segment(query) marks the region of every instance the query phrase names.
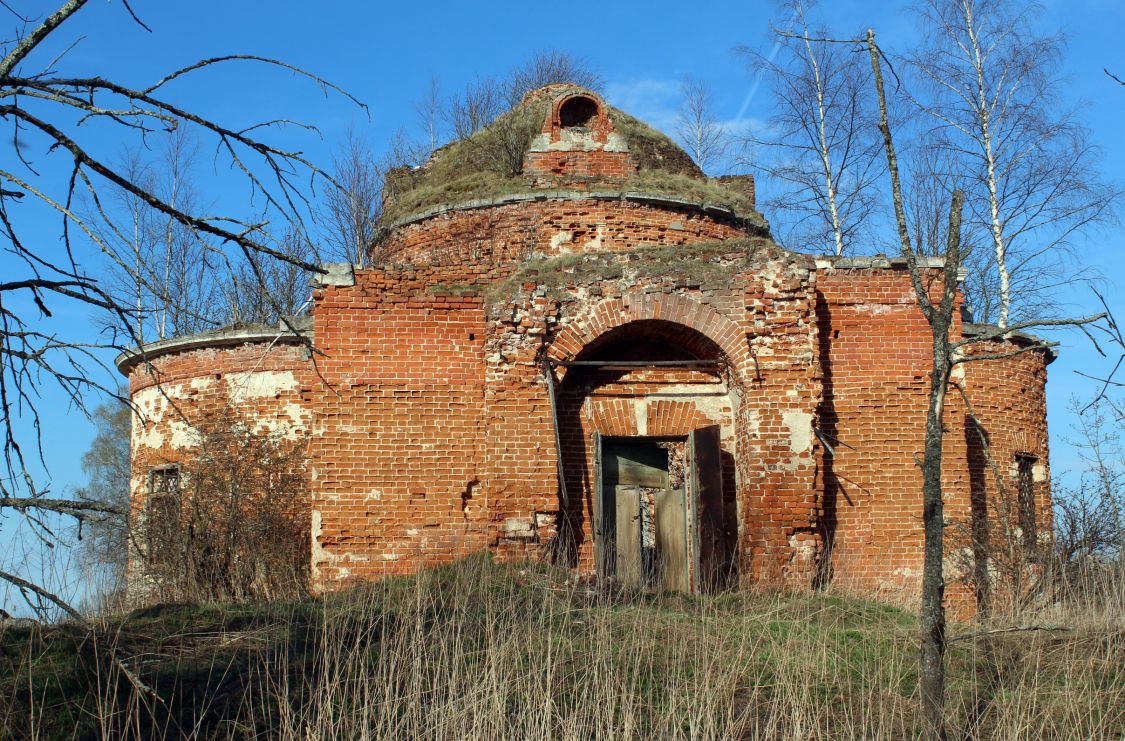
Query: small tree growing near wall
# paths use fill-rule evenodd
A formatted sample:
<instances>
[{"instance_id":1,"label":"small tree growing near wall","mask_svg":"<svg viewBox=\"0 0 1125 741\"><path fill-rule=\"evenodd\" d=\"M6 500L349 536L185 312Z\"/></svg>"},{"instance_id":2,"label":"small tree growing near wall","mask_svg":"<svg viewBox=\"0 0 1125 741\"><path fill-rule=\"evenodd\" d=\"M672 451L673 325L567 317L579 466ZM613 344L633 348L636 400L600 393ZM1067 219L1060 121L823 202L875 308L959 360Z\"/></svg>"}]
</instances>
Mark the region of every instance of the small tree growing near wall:
<instances>
[{"instance_id":1,"label":"small tree growing near wall","mask_svg":"<svg viewBox=\"0 0 1125 741\"><path fill-rule=\"evenodd\" d=\"M257 425L229 404L195 420L192 446L195 453L182 465L168 463L150 468L143 501L136 502L132 540L146 584L139 589L158 599L229 600L266 599L304 594L308 585L310 544L309 499L304 435L287 428L271 429Z\"/></svg>"}]
</instances>

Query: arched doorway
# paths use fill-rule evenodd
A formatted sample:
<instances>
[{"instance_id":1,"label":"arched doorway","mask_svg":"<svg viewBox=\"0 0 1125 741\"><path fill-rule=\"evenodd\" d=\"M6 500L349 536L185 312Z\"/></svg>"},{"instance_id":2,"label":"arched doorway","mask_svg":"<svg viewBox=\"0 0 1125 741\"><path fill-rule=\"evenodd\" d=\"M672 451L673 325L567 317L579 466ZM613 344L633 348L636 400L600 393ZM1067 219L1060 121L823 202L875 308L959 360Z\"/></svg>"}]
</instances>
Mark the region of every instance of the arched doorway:
<instances>
[{"instance_id":1,"label":"arched doorway","mask_svg":"<svg viewBox=\"0 0 1125 741\"><path fill-rule=\"evenodd\" d=\"M659 591L710 592L732 582L737 538L734 402L729 386L729 361L719 345L700 331L679 323L657 319L637 319L609 329L588 343L571 358L556 361L556 372L562 376L557 399L560 446L568 500L564 509L573 539L573 558L578 569L631 586Z\"/></svg>"}]
</instances>

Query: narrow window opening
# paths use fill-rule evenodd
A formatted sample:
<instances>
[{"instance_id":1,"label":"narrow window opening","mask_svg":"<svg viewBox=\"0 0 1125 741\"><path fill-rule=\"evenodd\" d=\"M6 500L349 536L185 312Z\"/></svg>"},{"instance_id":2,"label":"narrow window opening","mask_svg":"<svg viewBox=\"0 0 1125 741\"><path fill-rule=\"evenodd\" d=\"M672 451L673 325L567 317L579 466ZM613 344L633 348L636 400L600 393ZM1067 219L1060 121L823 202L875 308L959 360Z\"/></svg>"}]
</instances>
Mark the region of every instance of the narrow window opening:
<instances>
[{"instance_id":1,"label":"narrow window opening","mask_svg":"<svg viewBox=\"0 0 1125 741\"><path fill-rule=\"evenodd\" d=\"M148 478L148 493L145 516L145 536L147 548L147 559L151 566L158 567L172 565L175 559L176 548L174 547L178 539L181 513L181 476L179 466L170 465L151 469Z\"/></svg>"},{"instance_id":2,"label":"narrow window opening","mask_svg":"<svg viewBox=\"0 0 1125 741\"><path fill-rule=\"evenodd\" d=\"M562 128L588 128L591 122L598 112L598 104L588 97L578 96L565 101L562 105L559 112L560 124Z\"/></svg>"},{"instance_id":3,"label":"narrow window opening","mask_svg":"<svg viewBox=\"0 0 1125 741\"><path fill-rule=\"evenodd\" d=\"M1034 477L1034 467L1038 460L1037 457L1025 454L1017 454L1018 524L1020 529L1023 546L1027 551L1035 548L1037 541L1037 530Z\"/></svg>"}]
</instances>

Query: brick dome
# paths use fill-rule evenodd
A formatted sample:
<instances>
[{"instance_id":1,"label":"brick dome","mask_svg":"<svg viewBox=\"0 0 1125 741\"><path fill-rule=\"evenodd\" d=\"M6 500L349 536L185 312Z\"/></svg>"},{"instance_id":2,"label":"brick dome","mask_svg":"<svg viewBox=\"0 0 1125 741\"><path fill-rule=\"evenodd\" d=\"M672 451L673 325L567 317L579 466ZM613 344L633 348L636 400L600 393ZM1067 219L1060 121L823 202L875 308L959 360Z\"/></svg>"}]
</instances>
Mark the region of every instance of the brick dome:
<instances>
[{"instance_id":1,"label":"brick dome","mask_svg":"<svg viewBox=\"0 0 1125 741\"><path fill-rule=\"evenodd\" d=\"M422 168L399 167L387 176L384 227L438 207L514 194L532 194L559 188L660 194L694 202L725 207L765 225L754 205L752 177L746 176L731 178L708 178L685 152L667 136L634 117L605 103L598 93L574 85L554 84L528 92L519 104L473 135L438 148ZM592 126L575 126L573 121L560 119L560 114L584 108Z\"/></svg>"}]
</instances>

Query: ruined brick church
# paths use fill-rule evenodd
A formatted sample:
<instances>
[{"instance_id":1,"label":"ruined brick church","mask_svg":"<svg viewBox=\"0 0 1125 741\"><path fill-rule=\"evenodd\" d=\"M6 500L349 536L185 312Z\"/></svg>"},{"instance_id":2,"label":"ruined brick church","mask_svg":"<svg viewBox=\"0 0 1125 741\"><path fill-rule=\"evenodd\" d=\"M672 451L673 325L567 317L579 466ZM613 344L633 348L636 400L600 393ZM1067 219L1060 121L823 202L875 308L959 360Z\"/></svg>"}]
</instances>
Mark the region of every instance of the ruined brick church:
<instances>
[{"instance_id":1,"label":"ruined brick church","mask_svg":"<svg viewBox=\"0 0 1125 741\"><path fill-rule=\"evenodd\" d=\"M910 596L920 581L922 550L920 475L930 354L929 332L902 261L880 257L828 257L786 251L772 242L749 177L709 178L669 139L583 89L562 85L539 89L487 129L437 151L423 168L393 172L387 180L383 224L365 265L333 264L314 280L312 310L286 327L241 327L153 343L118 358L137 408L132 439L134 508L143 513L155 485L193 454L192 417L224 400L265 428L306 437L310 568L317 589L398 574L486 550L501 559L552 558L577 573L648 588L702 592L761 583L801 587L832 581L875 596ZM1001 488L1016 492L1023 529L1047 528L1049 497L1045 387L1049 350L958 365L954 378L965 394L949 394L944 475L949 521L978 529ZM1031 341L1019 334L969 347L971 352L1007 354ZM961 314L952 330L958 338L983 330Z\"/></svg>"}]
</instances>

